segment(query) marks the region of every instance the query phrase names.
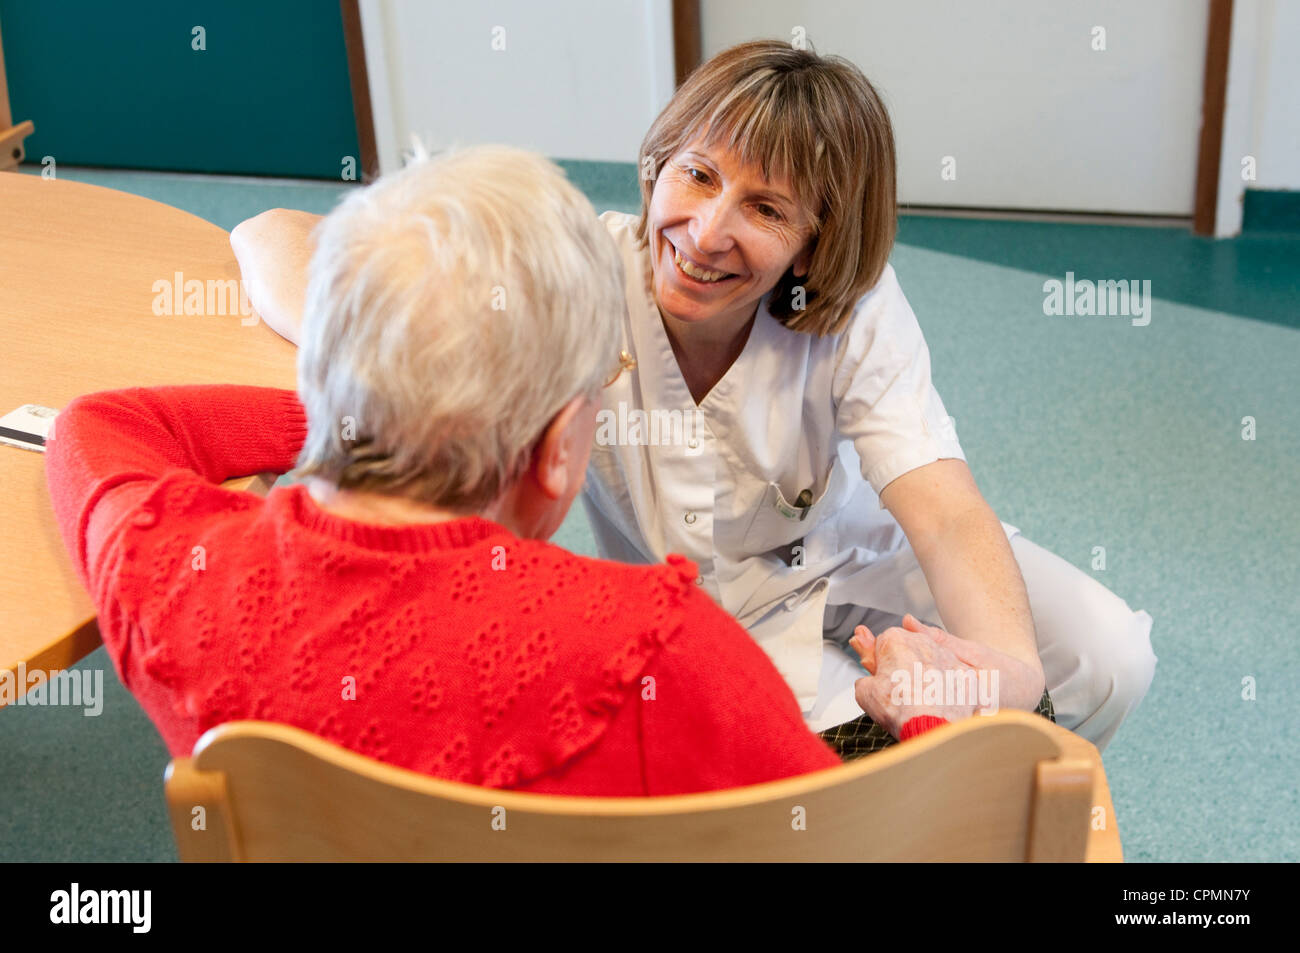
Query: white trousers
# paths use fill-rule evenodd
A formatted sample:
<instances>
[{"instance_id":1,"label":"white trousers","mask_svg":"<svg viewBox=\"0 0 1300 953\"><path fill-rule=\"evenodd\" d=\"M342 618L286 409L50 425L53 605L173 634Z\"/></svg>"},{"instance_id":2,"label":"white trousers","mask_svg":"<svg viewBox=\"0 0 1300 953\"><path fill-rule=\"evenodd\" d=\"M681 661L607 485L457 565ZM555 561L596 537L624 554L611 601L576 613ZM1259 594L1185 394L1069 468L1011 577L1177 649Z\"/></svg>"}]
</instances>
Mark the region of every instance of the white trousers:
<instances>
[{"instance_id":1,"label":"white trousers","mask_svg":"<svg viewBox=\"0 0 1300 953\"><path fill-rule=\"evenodd\" d=\"M1151 684L1157 659L1150 643L1152 619L1145 611L1135 610L1091 576L1016 532L1009 541L1026 585L1048 692L1052 699L1057 722L1104 750L1125 718L1138 706ZM823 662L817 703L807 720L811 729L820 731L862 715L854 697L854 682L866 674L847 642L858 624L865 624L875 634L900 623L907 612L922 621L945 629L924 575L908 542L880 559L890 561L890 577L897 579L892 603L865 608L848 605L827 605Z\"/></svg>"}]
</instances>

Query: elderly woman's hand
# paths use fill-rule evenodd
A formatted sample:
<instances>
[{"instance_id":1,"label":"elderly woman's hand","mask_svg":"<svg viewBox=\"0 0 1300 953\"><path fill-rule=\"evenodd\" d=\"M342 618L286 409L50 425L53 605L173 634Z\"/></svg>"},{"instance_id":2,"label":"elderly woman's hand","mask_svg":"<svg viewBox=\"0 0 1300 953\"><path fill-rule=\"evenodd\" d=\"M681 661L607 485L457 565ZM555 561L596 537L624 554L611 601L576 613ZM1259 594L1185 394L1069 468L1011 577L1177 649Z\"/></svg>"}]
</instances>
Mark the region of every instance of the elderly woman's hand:
<instances>
[{"instance_id":1,"label":"elderly woman's hand","mask_svg":"<svg viewBox=\"0 0 1300 953\"><path fill-rule=\"evenodd\" d=\"M925 698L925 679L935 672L942 686L947 673L973 672L972 667L962 662L953 651L928 633L893 627L876 636L865 626L859 626L850 643L858 653L871 676L857 680L854 695L861 708L875 721L897 738L904 724L916 716L937 716L953 722L970 717L977 709L978 697L954 698L944 696ZM922 682L916 685L918 664Z\"/></svg>"},{"instance_id":2,"label":"elderly woman's hand","mask_svg":"<svg viewBox=\"0 0 1300 953\"><path fill-rule=\"evenodd\" d=\"M958 637L906 615L902 627L892 627L876 637L864 626L859 626L851 642L871 676L857 681L856 694L860 707L897 737L903 724L912 717L931 714L954 722L982 709L992 712L1004 707L1034 711L1044 691L1042 670L986 645ZM925 694L924 672L935 671L940 681L939 704L921 704L934 698ZM923 684L914 686L917 662L921 667ZM960 685L962 690L954 693L949 689Z\"/></svg>"},{"instance_id":3,"label":"elderly woman's hand","mask_svg":"<svg viewBox=\"0 0 1300 953\"><path fill-rule=\"evenodd\" d=\"M947 646L961 661L975 669L990 672L998 671L998 692L997 707L1034 711L1040 702L1045 688L1045 679L1041 664L1036 666L982 643L960 638L940 628L926 625L910 615L905 615L902 626L910 631L928 634L940 644Z\"/></svg>"}]
</instances>

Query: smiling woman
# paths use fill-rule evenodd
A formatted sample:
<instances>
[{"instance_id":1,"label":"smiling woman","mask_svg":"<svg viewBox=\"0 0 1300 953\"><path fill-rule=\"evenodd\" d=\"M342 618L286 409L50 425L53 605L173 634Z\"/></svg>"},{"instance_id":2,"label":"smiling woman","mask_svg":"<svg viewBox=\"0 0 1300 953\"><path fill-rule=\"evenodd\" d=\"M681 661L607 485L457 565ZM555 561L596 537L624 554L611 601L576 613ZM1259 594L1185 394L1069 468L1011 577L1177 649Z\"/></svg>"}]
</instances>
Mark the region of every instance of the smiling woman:
<instances>
[{"instance_id":1,"label":"smiling woman","mask_svg":"<svg viewBox=\"0 0 1300 953\"><path fill-rule=\"evenodd\" d=\"M842 332L856 300L879 281L896 234L896 178L894 138L887 111L871 83L848 61L793 49L785 43L759 41L724 50L690 77L648 131L641 150L643 212L637 224L637 237L650 242L656 262L671 249L699 269L724 272L740 278L740 287L728 289L726 305L737 311L753 308L764 294L771 292L770 311L790 329L821 334ZM680 320L690 320L691 308L679 314L658 294L662 307ZM734 241L735 248L720 248L717 243ZM684 226L688 209L693 215L690 228Z\"/></svg>"},{"instance_id":2,"label":"smiling woman","mask_svg":"<svg viewBox=\"0 0 1300 953\"><path fill-rule=\"evenodd\" d=\"M878 733L862 710L898 736L901 714L882 707L847 643L856 631L902 639L902 616L942 623L980 649L983 667L997 676L1001 706L1051 713L1102 748L1149 687L1155 660L1149 645L1150 616L1133 611L1088 576L1020 536L1016 527L1000 522L977 489L945 407L932 382L928 347L889 262L897 219L894 139L888 113L871 83L849 61L760 40L723 51L692 74L648 130L640 152L642 214L601 216L621 248L629 283L625 343L639 370L604 394L606 406L699 413L702 437L689 455L674 446L604 440L594 447L583 497L601 556L638 563L683 552L701 567L697 583L743 623L788 680L814 730L845 726L833 738L843 755ZM938 714L912 705L913 716ZM892 671L872 673L887 684Z\"/></svg>"},{"instance_id":3,"label":"smiling woman","mask_svg":"<svg viewBox=\"0 0 1300 953\"><path fill-rule=\"evenodd\" d=\"M662 308L680 321L717 317L748 320L760 298L788 272L797 279L807 274L815 232L814 215L790 195L791 189L784 179L773 184L761 178L722 147L695 142L667 162L655 187L647 217L648 236L657 264L667 257L675 267L656 268L656 294Z\"/></svg>"}]
</instances>

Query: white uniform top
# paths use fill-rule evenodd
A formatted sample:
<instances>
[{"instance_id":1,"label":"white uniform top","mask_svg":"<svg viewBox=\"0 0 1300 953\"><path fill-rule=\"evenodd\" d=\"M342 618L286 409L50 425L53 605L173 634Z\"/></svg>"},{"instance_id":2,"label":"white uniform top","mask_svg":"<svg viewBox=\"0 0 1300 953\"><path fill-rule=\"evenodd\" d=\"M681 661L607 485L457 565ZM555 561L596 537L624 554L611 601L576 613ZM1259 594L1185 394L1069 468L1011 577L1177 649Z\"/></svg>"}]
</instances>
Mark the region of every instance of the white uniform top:
<instances>
[{"instance_id":1,"label":"white uniform top","mask_svg":"<svg viewBox=\"0 0 1300 953\"><path fill-rule=\"evenodd\" d=\"M965 459L951 419L931 381L929 352L916 319L889 264L875 287L861 298L844 333L820 337L790 331L772 317L763 298L743 352L697 408L681 374L653 296L650 253L636 247L634 216L610 211L601 216L623 253L628 311L624 344L638 364L605 391L582 499L602 558L629 562L655 562L676 551L699 563L699 584L764 647L807 714L816 703L823 656L823 616L826 605L876 606L882 577L870 570L879 555L893 551L905 540L900 526L879 504L878 493L900 474L942 458ZM795 506L803 490L810 490L811 506Z\"/></svg>"}]
</instances>

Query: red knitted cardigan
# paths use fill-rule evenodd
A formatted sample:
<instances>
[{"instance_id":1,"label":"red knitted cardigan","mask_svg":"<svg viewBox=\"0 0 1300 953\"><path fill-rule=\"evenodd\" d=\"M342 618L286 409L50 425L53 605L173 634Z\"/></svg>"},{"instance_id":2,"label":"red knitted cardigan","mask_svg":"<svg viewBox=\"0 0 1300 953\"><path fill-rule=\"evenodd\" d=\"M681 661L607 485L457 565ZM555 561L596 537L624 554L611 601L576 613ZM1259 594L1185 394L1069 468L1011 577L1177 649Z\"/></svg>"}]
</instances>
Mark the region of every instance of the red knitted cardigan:
<instances>
[{"instance_id":1,"label":"red knitted cardigan","mask_svg":"<svg viewBox=\"0 0 1300 953\"><path fill-rule=\"evenodd\" d=\"M836 766L839 759L805 725L791 692L762 649L693 582L699 570L682 556L656 566L633 566L577 556L545 542L524 540L485 518L386 527L343 519L318 508L302 485L276 488L265 498L219 486L230 477L293 468L306 433L305 411L292 391L223 385L138 388L82 396L58 415L46 452L47 479L61 534L97 610L103 642L119 676L151 718L174 756L188 754L204 731L228 720L261 719L292 725L388 763L454 781L540 792L611 796L676 794L746 785Z\"/></svg>"}]
</instances>

